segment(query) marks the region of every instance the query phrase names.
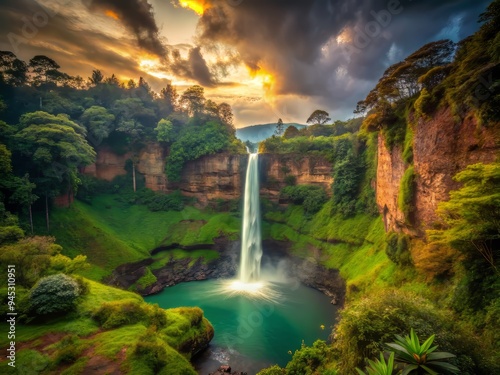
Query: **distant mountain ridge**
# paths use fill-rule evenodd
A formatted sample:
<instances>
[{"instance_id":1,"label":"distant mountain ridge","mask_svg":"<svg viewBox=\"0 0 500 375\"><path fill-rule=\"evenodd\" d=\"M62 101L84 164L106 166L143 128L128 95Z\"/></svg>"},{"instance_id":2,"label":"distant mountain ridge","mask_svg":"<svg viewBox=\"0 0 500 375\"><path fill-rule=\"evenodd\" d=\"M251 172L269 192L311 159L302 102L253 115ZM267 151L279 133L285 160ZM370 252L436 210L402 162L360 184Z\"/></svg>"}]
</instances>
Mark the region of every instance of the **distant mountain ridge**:
<instances>
[{"instance_id":1,"label":"distant mountain ridge","mask_svg":"<svg viewBox=\"0 0 500 375\"><path fill-rule=\"evenodd\" d=\"M272 136L276 129L276 123L270 123L264 124L253 125L242 128L236 129L236 136L244 142L248 140L253 143L257 143L262 141ZM294 123L287 123L283 125L285 130L290 126L295 126L297 129L301 129L307 126L302 124Z\"/></svg>"}]
</instances>

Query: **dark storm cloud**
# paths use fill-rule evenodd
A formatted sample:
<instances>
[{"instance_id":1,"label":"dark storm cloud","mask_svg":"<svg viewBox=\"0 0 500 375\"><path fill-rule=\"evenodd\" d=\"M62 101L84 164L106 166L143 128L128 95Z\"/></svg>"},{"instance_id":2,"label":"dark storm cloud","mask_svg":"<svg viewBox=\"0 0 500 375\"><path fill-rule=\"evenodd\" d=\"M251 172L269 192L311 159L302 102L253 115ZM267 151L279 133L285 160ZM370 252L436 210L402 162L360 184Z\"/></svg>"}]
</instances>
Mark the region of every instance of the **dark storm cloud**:
<instances>
[{"instance_id":1,"label":"dark storm cloud","mask_svg":"<svg viewBox=\"0 0 500 375\"><path fill-rule=\"evenodd\" d=\"M76 19L71 16L71 12L67 13L57 7L45 8L33 0L16 0L2 4L0 15L0 50L10 50L17 54L19 58L27 61L35 55L45 55L51 57L61 66L61 70L72 75L80 74L85 79L90 75L93 69L100 69L107 77L114 73L118 75L137 79L141 76L145 76L133 58L120 55L115 50L132 51L137 48L135 40L115 38L95 30L82 29ZM48 16L48 20L45 24L33 25L33 16L43 11ZM160 88L165 85L165 81L148 75L146 78L151 85ZM66 0L58 0L51 3L52 6L61 3ZM113 51L108 47L113 46ZM26 29L27 24L31 25Z\"/></svg>"},{"instance_id":2,"label":"dark storm cloud","mask_svg":"<svg viewBox=\"0 0 500 375\"><path fill-rule=\"evenodd\" d=\"M486 7L489 1L451 0L445 1L419 0L244 0L234 7L234 1L210 0L210 6L199 21L199 43L224 42L237 48L243 61L251 68L260 66L272 71L276 78L275 92L279 93L317 96L319 100L334 107L351 106L365 95L369 87L373 86L387 66L404 57L426 43L436 39L441 30L455 18L460 22L460 39L477 30L477 17ZM352 41L346 44L338 44L337 37L345 30L349 30Z\"/></svg>"},{"instance_id":3,"label":"dark storm cloud","mask_svg":"<svg viewBox=\"0 0 500 375\"><path fill-rule=\"evenodd\" d=\"M115 13L123 24L133 32L136 37L140 47L162 58L166 58L167 54L167 48L158 36L159 30L154 17L153 6L146 0L89 0L84 3L92 10L111 11Z\"/></svg>"},{"instance_id":4,"label":"dark storm cloud","mask_svg":"<svg viewBox=\"0 0 500 375\"><path fill-rule=\"evenodd\" d=\"M163 62L162 73L179 73L183 78L195 80L203 85L212 86L214 82L200 49L187 45L170 46L163 43L157 36L158 28L154 19L151 7L146 1L116 1L106 0L98 2L83 1L84 7L78 7L74 3L67 7L63 6L70 0L11 0L2 2L0 16L0 50L10 50L26 61L38 54L46 55L55 59L66 73L89 75L93 69L100 69L110 75L114 73L122 76L136 78L146 75L139 67L136 59L140 52L139 48L159 56ZM117 38L99 30L89 28L88 23L97 13L101 15L108 10L113 11L127 28L133 32L130 38ZM179 58L175 61L166 59L168 50L172 51L176 49L184 50L187 58ZM164 80L150 76L146 79L158 87L165 84ZM115 51L127 51L131 57L124 56ZM34 19L38 20L38 26L32 23ZM45 14L45 20L38 15ZM89 9L91 13L87 13L84 9Z\"/></svg>"},{"instance_id":5,"label":"dark storm cloud","mask_svg":"<svg viewBox=\"0 0 500 375\"><path fill-rule=\"evenodd\" d=\"M187 55L187 58L183 58L179 50L177 49L173 50L171 55L172 57L170 64L170 70L177 76L187 79L196 81L201 85L209 87L214 86L215 82L199 47L189 48Z\"/></svg>"}]
</instances>

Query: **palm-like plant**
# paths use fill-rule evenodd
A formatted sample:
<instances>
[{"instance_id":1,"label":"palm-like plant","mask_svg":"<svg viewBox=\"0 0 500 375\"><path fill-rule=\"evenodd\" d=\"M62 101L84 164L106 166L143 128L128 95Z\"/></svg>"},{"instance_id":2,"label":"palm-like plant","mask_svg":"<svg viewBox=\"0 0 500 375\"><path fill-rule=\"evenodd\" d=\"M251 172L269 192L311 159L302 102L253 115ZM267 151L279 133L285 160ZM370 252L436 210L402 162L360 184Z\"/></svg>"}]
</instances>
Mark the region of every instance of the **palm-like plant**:
<instances>
[{"instance_id":1,"label":"palm-like plant","mask_svg":"<svg viewBox=\"0 0 500 375\"><path fill-rule=\"evenodd\" d=\"M458 375L459 371L457 367L441 360L456 357L452 354L447 352L436 352L437 346L431 346L434 340L435 335L430 336L423 344L420 344L419 339L412 328L409 336L402 337L396 334L396 342L386 344L396 352L396 360L405 364L401 375L416 374L424 374L437 375L442 371Z\"/></svg>"},{"instance_id":2,"label":"palm-like plant","mask_svg":"<svg viewBox=\"0 0 500 375\"><path fill-rule=\"evenodd\" d=\"M380 353L380 361L378 358L374 361L368 359L369 366L366 367L367 374L361 370L357 368L356 369L359 375L392 375L394 366L394 353L392 352L389 357L388 361L386 362L384 357L382 353Z\"/></svg>"}]
</instances>

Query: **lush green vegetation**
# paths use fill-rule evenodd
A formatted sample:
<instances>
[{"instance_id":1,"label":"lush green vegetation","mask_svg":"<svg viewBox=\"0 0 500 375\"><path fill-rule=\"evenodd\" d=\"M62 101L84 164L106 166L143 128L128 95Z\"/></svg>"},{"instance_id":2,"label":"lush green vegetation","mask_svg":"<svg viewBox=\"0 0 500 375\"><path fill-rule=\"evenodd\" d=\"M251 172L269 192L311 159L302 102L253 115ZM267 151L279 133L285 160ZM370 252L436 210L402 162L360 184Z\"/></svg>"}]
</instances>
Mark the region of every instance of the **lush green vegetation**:
<instances>
[{"instance_id":1,"label":"lush green vegetation","mask_svg":"<svg viewBox=\"0 0 500 375\"><path fill-rule=\"evenodd\" d=\"M200 309L190 308L164 310L155 305L145 304L139 295L113 288L88 280L72 281L70 276L59 274L42 280L32 290L33 298L29 305L15 305L24 318L17 322L16 333L16 343L27 347L18 350L16 358L16 369L9 367L5 361L0 363L0 371L4 374L18 374L17 370L40 373L49 373L58 372L63 367L66 374L83 373L92 371L89 365L91 358L96 364L129 373L139 374L176 373L196 374L188 360L191 353L178 351L186 349L186 341L191 345L206 342L213 333L213 329ZM40 290L47 280L61 284L80 284L81 295L75 300L69 313L56 316L52 314L47 316L45 310L51 306L59 308L67 300L59 298L51 300L44 304L44 311L37 311L37 299L55 297ZM6 347L8 340L6 336L0 340L0 346Z\"/></svg>"},{"instance_id":2,"label":"lush green vegetation","mask_svg":"<svg viewBox=\"0 0 500 375\"><path fill-rule=\"evenodd\" d=\"M240 219L235 215L228 213L218 213L202 212L190 206L186 206L180 211L158 211L152 212L144 205L132 204L119 195L98 195L87 203L76 201L70 208L55 209L52 214L52 233L63 247L63 253L72 257L84 253L92 267L80 272L84 276L100 280L118 266L125 263L137 261L149 257L149 252L159 246L177 244L183 246L198 244L214 244L214 239L222 235L233 238L240 233ZM183 252L183 257L214 259L214 253L210 252ZM156 261L151 267L156 268L168 261L172 252L163 252L154 257Z\"/></svg>"},{"instance_id":3,"label":"lush green vegetation","mask_svg":"<svg viewBox=\"0 0 500 375\"><path fill-rule=\"evenodd\" d=\"M10 52L0 52L0 267L16 264L16 306L19 316L16 334L18 370L22 373L89 373L90 361L132 374L194 374L186 348L202 345L210 339L214 331L199 308L180 308L166 311L144 303L140 296L96 283L122 264L152 258L152 262L131 289L141 290L157 282L154 272L173 259L216 260L220 253L209 249L220 235L235 241L241 228L237 202L214 201L202 212L178 192L160 194L144 189L142 177L136 172L139 150L151 142L160 142L169 151L165 171L170 181L179 181L187 161L220 152L244 153L244 147L234 136L231 107L205 99L202 86L192 86L180 96L170 84L157 97L144 80L121 85L114 75L106 78L95 70L86 85L81 78L61 73L55 61L39 55L26 64ZM472 164L454 178L460 185L438 209L440 221L427 232L428 239L416 238L410 232L428 228L412 228L416 175L413 163L414 134L418 121L431 118L438 110L449 108L458 119L472 113L483 127L498 126L500 99L497 80L499 51L499 0L495 0L481 17L481 31L456 45L448 40L429 43L385 71L379 83L356 108L367 117L331 123L328 112L315 110L307 121L314 125L301 129L278 122L276 135L261 143L260 152L288 154L294 157L324 158L332 163L334 183L329 192L315 186L295 184L295 177L288 175L279 199L290 204L286 207L264 201L263 238L290 242L292 254L339 270L347 285L346 303L330 343L319 341L296 351L285 368L271 367L260 374L355 374L356 368L365 368L369 374L431 372L439 358L450 362L440 367L463 374L491 374L499 372L500 280L497 267L500 245L500 164ZM377 132L382 132L387 148L401 153L407 167L400 185L399 208L405 214L407 233L386 233L375 202ZM79 174L81 168L94 162L96 147L105 147L120 155L130 154L126 175L108 183ZM54 197L75 194L78 200L66 209L51 209ZM389 344L396 355L374 361L396 336L397 345ZM1 287L1 312L5 314L9 300L6 287ZM0 372L8 374L12 371L3 360ZM151 250L162 246L169 249L150 256ZM207 245L197 250L181 250L193 245ZM435 351L433 344L455 356ZM7 346L6 336L1 337L0 346Z\"/></svg>"},{"instance_id":4,"label":"lush green vegetation","mask_svg":"<svg viewBox=\"0 0 500 375\"><path fill-rule=\"evenodd\" d=\"M421 118L428 119L439 109L451 107L454 114L462 118L470 112L480 120L477 124L489 127L498 126L498 111L493 115L493 106L499 99L498 82L493 76L498 60L498 38L499 2L495 0L480 18L484 23L479 32L459 44L455 55L455 45L447 40L430 43L388 69L378 84L358 106L358 113L368 112L360 132L339 137L323 134L319 137L307 138L292 130L286 139L270 139L260 147L263 152L293 153L294 148L310 155L320 154L333 162L335 177L332 198L314 215L305 215L303 204L285 209L266 204L265 236L291 241L294 253L338 269L347 284L347 302L332 336L331 346L320 342L297 351L285 368L274 366L259 373L269 375L302 373L315 374L356 374L355 369L367 367L368 374L431 373L489 374L498 372L499 338L496 327L499 323L499 280L497 267L500 233L498 213L500 186L498 163L472 165L454 177L461 187L450 193L450 200L440 204L438 211L441 220L427 232L427 242L412 234L412 217L416 176L413 164L414 127ZM406 164L406 171L400 184L399 207L403 211L410 234L385 232L383 223L369 215L369 205L360 205L360 199L371 190L366 188L375 176L372 162L375 155L371 149L374 139L372 131L382 132L387 146L393 152L400 152ZM372 360L388 349L386 344L398 334L396 352L393 356ZM434 368L432 362L440 359L447 361ZM449 353L436 352L430 343ZM478 82L482 76L483 87L478 91ZM403 338L411 329L415 331L407 338ZM419 341L418 337L428 338L426 342Z\"/></svg>"}]
</instances>

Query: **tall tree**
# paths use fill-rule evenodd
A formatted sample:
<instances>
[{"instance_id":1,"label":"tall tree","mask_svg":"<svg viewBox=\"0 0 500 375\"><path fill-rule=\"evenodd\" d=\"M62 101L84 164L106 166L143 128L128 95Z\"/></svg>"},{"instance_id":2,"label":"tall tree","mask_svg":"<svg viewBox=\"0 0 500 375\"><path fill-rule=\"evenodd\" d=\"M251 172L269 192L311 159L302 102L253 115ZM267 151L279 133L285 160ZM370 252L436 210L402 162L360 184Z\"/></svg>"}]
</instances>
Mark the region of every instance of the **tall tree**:
<instances>
[{"instance_id":1,"label":"tall tree","mask_svg":"<svg viewBox=\"0 0 500 375\"><path fill-rule=\"evenodd\" d=\"M160 111L162 116L165 117L177 110L178 102L178 98L179 96L176 89L173 85L169 83L166 87L161 90L159 102L160 104Z\"/></svg>"},{"instance_id":2,"label":"tall tree","mask_svg":"<svg viewBox=\"0 0 500 375\"><path fill-rule=\"evenodd\" d=\"M278 136L282 136L284 132L284 124L281 118L279 118L276 126L275 133Z\"/></svg>"},{"instance_id":3,"label":"tall tree","mask_svg":"<svg viewBox=\"0 0 500 375\"><path fill-rule=\"evenodd\" d=\"M113 129L113 124L116 117L105 108L98 106L92 106L84 111L80 119L85 126L90 136L88 137L94 140L93 144L96 145L100 144L105 138L107 138Z\"/></svg>"},{"instance_id":4,"label":"tall tree","mask_svg":"<svg viewBox=\"0 0 500 375\"><path fill-rule=\"evenodd\" d=\"M15 54L9 51L0 51L0 74L4 82L10 85L15 86L21 86L27 83L27 76L28 68L27 64L23 61L18 59Z\"/></svg>"},{"instance_id":5,"label":"tall tree","mask_svg":"<svg viewBox=\"0 0 500 375\"><path fill-rule=\"evenodd\" d=\"M95 86L103 82L104 78L104 76L100 70L93 70L91 77L88 78L89 82L92 86Z\"/></svg>"},{"instance_id":6,"label":"tall tree","mask_svg":"<svg viewBox=\"0 0 500 375\"><path fill-rule=\"evenodd\" d=\"M195 85L188 88L182 95L180 99L180 104L183 109L188 112L189 116L197 117L202 114L205 106L204 88L198 85Z\"/></svg>"},{"instance_id":7,"label":"tall tree","mask_svg":"<svg viewBox=\"0 0 500 375\"><path fill-rule=\"evenodd\" d=\"M117 126L116 130L127 135L128 143L133 153L132 158L133 190L136 191L136 167L139 157L138 153L144 132L144 126L141 120L141 116L148 114L148 116L154 117L154 114L148 109L144 107L144 103L138 98L129 98L125 99L117 100L114 105L113 110L117 118Z\"/></svg>"},{"instance_id":8,"label":"tall tree","mask_svg":"<svg viewBox=\"0 0 500 375\"><path fill-rule=\"evenodd\" d=\"M48 202L50 197L61 193L61 187L65 188L68 194L75 191L78 183L77 175L78 167L90 164L95 161L95 152L85 139L86 129L70 120L68 116L63 114L55 116L45 112L39 111L25 114L20 119L20 130L15 137L18 142L18 150L32 161L32 175L39 191L45 196L47 229L49 230Z\"/></svg>"},{"instance_id":9,"label":"tall tree","mask_svg":"<svg viewBox=\"0 0 500 375\"><path fill-rule=\"evenodd\" d=\"M42 55L38 55L29 60L29 66L33 75L33 83L36 85L49 82L54 79L57 75L58 69L61 67L54 60L46 56Z\"/></svg>"},{"instance_id":10,"label":"tall tree","mask_svg":"<svg viewBox=\"0 0 500 375\"><path fill-rule=\"evenodd\" d=\"M313 112L309 117L306 122L309 124L316 124L323 125L332 119L329 117L329 113L323 110L318 109Z\"/></svg>"}]
</instances>

